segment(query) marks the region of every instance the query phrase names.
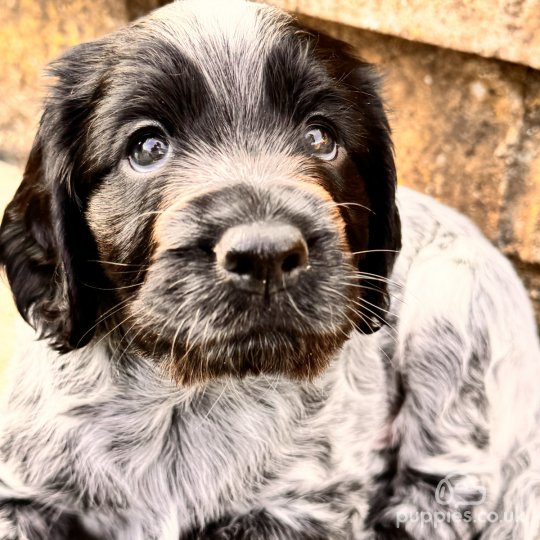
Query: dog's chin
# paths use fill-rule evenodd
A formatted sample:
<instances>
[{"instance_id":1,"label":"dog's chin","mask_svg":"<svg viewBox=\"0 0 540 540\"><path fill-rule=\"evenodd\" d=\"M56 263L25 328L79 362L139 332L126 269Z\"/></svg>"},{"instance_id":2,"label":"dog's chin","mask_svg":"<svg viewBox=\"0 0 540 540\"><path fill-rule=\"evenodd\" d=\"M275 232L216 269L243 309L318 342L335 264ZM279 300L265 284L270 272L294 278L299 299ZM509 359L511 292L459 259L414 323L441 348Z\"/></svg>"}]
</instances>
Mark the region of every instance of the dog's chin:
<instances>
[{"instance_id":1,"label":"dog's chin","mask_svg":"<svg viewBox=\"0 0 540 540\"><path fill-rule=\"evenodd\" d=\"M169 338L149 332L135 339L134 344L138 352L153 362L178 384L183 386L203 383L215 379L227 377L243 378L249 375L283 376L291 379L311 381L323 372L337 354L346 340L352 329L352 322L347 321L336 333L300 333L271 330L254 330L240 334L207 339L199 342L195 340L181 342L173 336Z\"/></svg>"}]
</instances>

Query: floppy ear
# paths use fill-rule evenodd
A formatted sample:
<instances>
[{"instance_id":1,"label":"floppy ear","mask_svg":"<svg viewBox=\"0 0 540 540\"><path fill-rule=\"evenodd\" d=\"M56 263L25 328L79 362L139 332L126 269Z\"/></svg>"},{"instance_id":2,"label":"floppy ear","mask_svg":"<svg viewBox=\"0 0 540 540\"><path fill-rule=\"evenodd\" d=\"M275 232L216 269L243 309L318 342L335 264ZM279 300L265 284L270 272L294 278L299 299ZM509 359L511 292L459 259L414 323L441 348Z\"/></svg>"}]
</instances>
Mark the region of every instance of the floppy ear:
<instances>
[{"instance_id":1,"label":"floppy ear","mask_svg":"<svg viewBox=\"0 0 540 540\"><path fill-rule=\"evenodd\" d=\"M362 275L362 297L368 309L364 316L366 320L359 323L358 328L365 333L370 333L380 328L389 305L389 296L385 278L389 277L401 246L401 231L400 220L395 198L396 194L396 170L390 128L379 91L379 80L372 66L356 57L351 46L330 36L310 31L315 37L316 51L335 81L345 90L348 102L353 104L357 117L361 119L357 128L361 132L360 143L354 148L348 148L349 154L356 166L359 175L363 180L370 203L369 226L369 241L366 254L359 258L358 269Z\"/></svg>"},{"instance_id":2,"label":"floppy ear","mask_svg":"<svg viewBox=\"0 0 540 540\"><path fill-rule=\"evenodd\" d=\"M369 241L365 256L359 260L358 271L365 276L361 278L363 287L362 292L363 298L373 315L363 314L370 322L360 322L360 330L367 334L380 328L389 308L388 283L383 278L389 278L401 246L401 224L396 201L396 189L397 177L390 128L378 90L378 82L373 73L371 66L356 61L356 67L344 75L344 83L352 86L356 91L357 100L366 100L365 95L369 96L369 107L363 107L364 120L369 127L366 147L361 147L351 155L360 174L363 178L370 203L369 224Z\"/></svg>"},{"instance_id":3,"label":"floppy ear","mask_svg":"<svg viewBox=\"0 0 540 540\"><path fill-rule=\"evenodd\" d=\"M102 47L100 41L76 47L51 66L51 71L58 79L46 104L20 187L5 212L0 229L0 264L4 265L17 307L24 318L36 328L42 338L48 338L57 350L64 352L85 345L92 336L91 330L96 321L97 299L95 287L102 283L102 274L97 264L92 262L98 258L95 244L84 219L84 205L85 193L88 189L81 166L85 126L92 109L92 100L97 87L99 68L95 65Z\"/></svg>"}]
</instances>

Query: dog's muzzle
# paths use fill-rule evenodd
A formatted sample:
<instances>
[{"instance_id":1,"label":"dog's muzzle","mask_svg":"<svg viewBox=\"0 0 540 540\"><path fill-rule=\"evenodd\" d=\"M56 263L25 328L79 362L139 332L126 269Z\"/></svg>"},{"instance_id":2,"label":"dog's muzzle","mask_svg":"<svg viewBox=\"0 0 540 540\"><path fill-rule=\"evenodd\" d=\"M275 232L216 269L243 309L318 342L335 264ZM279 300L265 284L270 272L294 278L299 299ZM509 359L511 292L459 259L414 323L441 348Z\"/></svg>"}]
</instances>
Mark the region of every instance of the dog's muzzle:
<instances>
[{"instance_id":1,"label":"dog's muzzle","mask_svg":"<svg viewBox=\"0 0 540 540\"><path fill-rule=\"evenodd\" d=\"M153 357L161 355L175 379L186 382L224 375L267 374L285 373L294 377L311 377L320 372L346 338L354 322L354 264L343 235L343 227L334 206L308 189L287 185L256 186L239 183L198 195L160 216L156 238L161 244L131 312L143 308L144 316L137 319L135 343Z\"/></svg>"}]
</instances>

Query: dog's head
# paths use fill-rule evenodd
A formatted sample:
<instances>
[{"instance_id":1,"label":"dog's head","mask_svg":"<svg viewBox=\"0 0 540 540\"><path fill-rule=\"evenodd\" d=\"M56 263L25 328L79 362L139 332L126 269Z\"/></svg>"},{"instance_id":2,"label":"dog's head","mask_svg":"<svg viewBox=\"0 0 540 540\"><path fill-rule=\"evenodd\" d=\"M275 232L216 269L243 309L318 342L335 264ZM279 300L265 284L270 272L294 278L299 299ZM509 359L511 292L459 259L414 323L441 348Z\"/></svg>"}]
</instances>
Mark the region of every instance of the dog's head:
<instances>
[{"instance_id":1,"label":"dog's head","mask_svg":"<svg viewBox=\"0 0 540 540\"><path fill-rule=\"evenodd\" d=\"M371 68L355 58L343 43L302 29L291 17L266 6L238 1L214 3L184 0L170 5L101 40L75 47L51 67L56 80L49 96L21 186L5 213L0 234L0 253L19 309L61 352L82 346L109 331L124 349L134 349L167 368L176 379L186 383L226 374L281 373L307 378L324 368L355 326L367 333L380 326L387 304L386 279L400 245L399 219L395 204L395 171L389 129Z\"/></svg>"}]
</instances>

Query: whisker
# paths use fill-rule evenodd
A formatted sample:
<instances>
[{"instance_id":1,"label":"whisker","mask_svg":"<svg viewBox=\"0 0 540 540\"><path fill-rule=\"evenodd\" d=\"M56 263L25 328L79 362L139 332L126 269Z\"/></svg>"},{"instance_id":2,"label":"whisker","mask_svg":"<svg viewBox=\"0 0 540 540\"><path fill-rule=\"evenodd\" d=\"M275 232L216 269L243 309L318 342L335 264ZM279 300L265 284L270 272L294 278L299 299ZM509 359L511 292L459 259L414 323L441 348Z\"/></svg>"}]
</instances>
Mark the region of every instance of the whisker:
<instances>
[{"instance_id":1,"label":"whisker","mask_svg":"<svg viewBox=\"0 0 540 540\"><path fill-rule=\"evenodd\" d=\"M121 310L124 305L132 299L128 298L116 304L101 315L97 318L96 323L91 326L80 338L79 343L93 330L101 323L107 319L107 318L111 317L116 313Z\"/></svg>"},{"instance_id":2,"label":"whisker","mask_svg":"<svg viewBox=\"0 0 540 540\"><path fill-rule=\"evenodd\" d=\"M211 413L218 403L224 394L229 385L229 380L227 379L220 393L204 417L203 416L203 421L204 421L208 419Z\"/></svg>"},{"instance_id":3,"label":"whisker","mask_svg":"<svg viewBox=\"0 0 540 540\"><path fill-rule=\"evenodd\" d=\"M348 304L351 301L360 308L364 309L371 313L385 326L392 330L398 336L398 331L380 315L374 312L369 308L364 305L360 305L357 300L348 298L346 295L338 291L333 292L345 299ZM371 325L367 322L364 316L365 314L359 310L349 305L349 308L357 315L361 317L363 321L367 324L370 329L372 329ZM383 309L377 306L373 306L381 310ZM360 301L363 299L359 299Z\"/></svg>"},{"instance_id":4,"label":"whisker","mask_svg":"<svg viewBox=\"0 0 540 540\"><path fill-rule=\"evenodd\" d=\"M389 278L380 276L380 275L365 272L361 271L355 271L354 274L358 277L367 279L371 280L380 281L386 283L391 284L399 288L404 288L404 284L399 283Z\"/></svg>"},{"instance_id":5,"label":"whisker","mask_svg":"<svg viewBox=\"0 0 540 540\"><path fill-rule=\"evenodd\" d=\"M361 313L357 313L357 314L366 325L367 325L371 332L373 332L373 329L368 319ZM389 363L393 362L392 361L391 359L381 346L377 344L377 347L384 356L385 356ZM365 336L366 334L362 330L358 330L361 334ZM393 338L397 346L397 341L390 333L389 336ZM352 320L348 317L349 323L354 324Z\"/></svg>"},{"instance_id":6,"label":"whisker","mask_svg":"<svg viewBox=\"0 0 540 540\"><path fill-rule=\"evenodd\" d=\"M128 336L137 323L136 320L128 329L119 341L113 352L111 354L111 358L113 359L115 355L119 350L122 343ZM135 334L122 350L119 357L116 359L118 363L122 358L138 335L140 335L143 330L142 326Z\"/></svg>"},{"instance_id":7,"label":"whisker","mask_svg":"<svg viewBox=\"0 0 540 540\"><path fill-rule=\"evenodd\" d=\"M356 315L358 315L365 324L367 325L371 332L373 332L373 329L370 323L369 319L365 318L363 314L355 311ZM349 322L353 327L357 326L353 320L348 317L347 318ZM360 334L366 335L366 333L361 330L358 330L362 333Z\"/></svg>"},{"instance_id":8,"label":"whisker","mask_svg":"<svg viewBox=\"0 0 540 540\"><path fill-rule=\"evenodd\" d=\"M386 352L381 346L377 344L376 346L382 354L386 357L387 360L391 365L392 361L391 359ZM370 329L372 331L374 330L373 329L366 318L363 317L363 315L359 314L364 322L365 322ZM394 340L397 346L397 340L394 339ZM391 334L389 334L392 338Z\"/></svg>"},{"instance_id":9,"label":"whisker","mask_svg":"<svg viewBox=\"0 0 540 540\"><path fill-rule=\"evenodd\" d=\"M396 343L397 345L397 340L398 332L396 328L394 327L380 315L364 305L359 307L362 307L360 308L367 311L370 313L377 319L385 326L389 328L395 335L389 334Z\"/></svg>"},{"instance_id":10,"label":"whisker","mask_svg":"<svg viewBox=\"0 0 540 540\"><path fill-rule=\"evenodd\" d=\"M177 338L183 326L182 324L179 324L175 333L171 344L170 361L173 362L174 360L174 349L176 341ZM176 319L183 308L183 304L181 304L177 310L176 309L175 313L173 317L173 320L177 320Z\"/></svg>"},{"instance_id":11,"label":"whisker","mask_svg":"<svg viewBox=\"0 0 540 540\"><path fill-rule=\"evenodd\" d=\"M351 252L351 255L365 254L381 252L397 253L401 252L399 250L381 249L371 249L373 250L368 250L353 252Z\"/></svg>"},{"instance_id":12,"label":"whisker","mask_svg":"<svg viewBox=\"0 0 540 540\"><path fill-rule=\"evenodd\" d=\"M407 295L409 297L420 303L421 301L419 297L410 290L410 286L408 289L405 283L400 283L396 281L389 278L382 277L378 275L365 272L357 271L353 271L352 275L369 280L379 281L387 283L396 287L403 290ZM353 286L355 284L350 284Z\"/></svg>"},{"instance_id":13,"label":"whisker","mask_svg":"<svg viewBox=\"0 0 540 540\"><path fill-rule=\"evenodd\" d=\"M374 215L376 215L376 214L373 210L366 206L359 203L353 202L344 202L340 203L326 203L333 206L334 207L342 207L355 206L360 207L366 210Z\"/></svg>"},{"instance_id":14,"label":"whisker","mask_svg":"<svg viewBox=\"0 0 540 540\"><path fill-rule=\"evenodd\" d=\"M162 209L163 210L150 211L144 212L135 216L130 220L127 223L123 224L123 228L128 228L131 224L137 220L148 216L155 215L160 215L162 214L166 211Z\"/></svg>"},{"instance_id":15,"label":"whisker","mask_svg":"<svg viewBox=\"0 0 540 540\"><path fill-rule=\"evenodd\" d=\"M98 344L110 335L117 329L127 321L133 317L134 317L147 309L143 305L140 309L133 313L127 316L121 321L116 325L108 332L100 338L97 342L97 344Z\"/></svg>"},{"instance_id":16,"label":"whisker","mask_svg":"<svg viewBox=\"0 0 540 540\"><path fill-rule=\"evenodd\" d=\"M186 337L185 343L186 345L186 350L179 361L179 362L183 362L184 360L188 359L190 353L193 349L195 347L195 343L191 343L192 334L194 330L198 323L200 315L200 308L198 308L193 323L190 328ZM201 376L203 375L201 370Z\"/></svg>"},{"instance_id":17,"label":"whisker","mask_svg":"<svg viewBox=\"0 0 540 540\"><path fill-rule=\"evenodd\" d=\"M108 264L117 266L130 267L140 267L147 268L150 266L146 264L144 265L140 264L128 263L123 263L98 259L90 259L89 262L95 262L103 264Z\"/></svg>"},{"instance_id":18,"label":"whisker","mask_svg":"<svg viewBox=\"0 0 540 540\"><path fill-rule=\"evenodd\" d=\"M141 268L134 270L126 270L122 271L112 270L110 271L111 275L118 276L116 275L133 274L140 274L141 272L145 270L146 269L141 267ZM150 266L147 267L150 268Z\"/></svg>"},{"instance_id":19,"label":"whisker","mask_svg":"<svg viewBox=\"0 0 540 540\"><path fill-rule=\"evenodd\" d=\"M361 307L365 305L365 304L369 305L375 309L376 309L383 313L390 314L391 314L391 311L372 303L368 301L363 298L360 298L356 300L352 300L354 304Z\"/></svg>"},{"instance_id":20,"label":"whisker","mask_svg":"<svg viewBox=\"0 0 540 540\"><path fill-rule=\"evenodd\" d=\"M369 290L377 292L382 292L382 290L374 287L370 287L370 286L358 283L351 283L344 281L346 282L342 282L342 286L343 285L356 288ZM402 302L405 306L406 304L405 300L389 292L386 292L389 296L397 301Z\"/></svg>"},{"instance_id":21,"label":"whisker","mask_svg":"<svg viewBox=\"0 0 540 540\"><path fill-rule=\"evenodd\" d=\"M114 357L115 353L119 350L120 346L125 339L127 344L125 348L124 346L121 354L118 359L121 359L123 354L126 352L128 347L142 330L143 328L141 327L138 332L136 332L132 339L131 339L128 344L126 339L130 337L130 333L137 324L137 320L135 320L123 334L119 340L115 349L111 355L112 359ZM123 322L123 325L127 321L127 317Z\"/></svg>"},{"instance_id":22,"label":"whisker","mask_svg":"<svg viewBox=\"0 0 540 540\"><path fill-rule=\"evenodd\" d=\"M145 282L143 281L144 282L140 282L124 286L106 288L93 286L89 284L85 283L82 284L85 285L85 286L94 290L107 291L116 291L126 289L128 289L140 286Z\"/></svg>"},{"instance_id":23,"label":"whisker","mask_svg":"<svg viewBox=\"0 0 540 540\"><path fill-rule=\"evenodd\" d=\"M285 281L285 277L283 274L282 278L282 282L283 288L288 298L290 303L295 311L299 314L300 317L305 319L306 318L305 314L301 312L289 291L287 289Z\"/></svg>"}]
</instances>

